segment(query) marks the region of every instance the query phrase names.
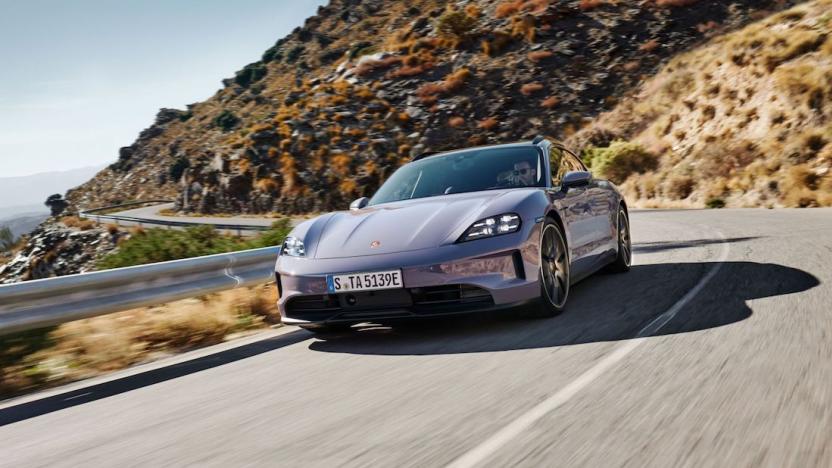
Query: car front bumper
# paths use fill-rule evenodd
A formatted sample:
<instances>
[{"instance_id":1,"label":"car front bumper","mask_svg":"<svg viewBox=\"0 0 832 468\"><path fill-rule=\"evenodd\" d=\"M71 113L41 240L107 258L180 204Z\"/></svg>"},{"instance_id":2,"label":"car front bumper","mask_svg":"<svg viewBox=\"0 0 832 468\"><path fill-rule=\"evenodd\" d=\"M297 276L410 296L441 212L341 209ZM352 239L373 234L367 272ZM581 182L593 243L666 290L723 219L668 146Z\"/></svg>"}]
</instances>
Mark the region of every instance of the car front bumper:
<instances>
[{"instance_id":1,"label":"car front bumper","mask_svg":"<svg viewBox=\"0 0 832 468\"><path fill-rule=\"evenodd\" d=\"M322 259L281 256L277 261L276 270L279 294L278 309L285 324L311 325L341 322L362 322L374 320L461 314L502 309L524 304L539 298L539 241L540 223L532 224L516 233L468 242L412 251L356 257ZM404 289L331 294L327 292L326 276L330 274L379 271L393 269L402 269Z\"/></svg>"}]
</instances>

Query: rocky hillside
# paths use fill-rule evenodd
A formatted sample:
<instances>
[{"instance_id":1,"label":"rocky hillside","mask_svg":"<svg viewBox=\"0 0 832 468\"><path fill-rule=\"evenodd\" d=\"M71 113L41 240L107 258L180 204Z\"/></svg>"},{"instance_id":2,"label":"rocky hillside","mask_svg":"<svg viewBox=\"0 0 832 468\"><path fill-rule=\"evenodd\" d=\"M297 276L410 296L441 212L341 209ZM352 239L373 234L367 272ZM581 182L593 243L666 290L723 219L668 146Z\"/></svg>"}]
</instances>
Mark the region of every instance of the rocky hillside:
<instances>
[{"instance_id":1,"label":"rocky hillside","mask_svg":"<svg viewBox=\"0 0 832 468\"><path fill-rule=\"evenodd\" d=\"M832 205L832 0L821 0L806 3L710 41L704 46L675 57L654 77L646 81L634 95L570 139L574 145L584 148L585 158L592 162L599 158L618 158L622 161L635 155L642 159L638 165L606 165L609 177L623 183L628 199L641 205L724 206L808 207Z\"/></svg>"},{"instance_id":2,"label":"rocky hillside","mask_svg":"<svg viewBox=\"0 0 832 468\"><path fill-rule=\"evenodd\" d=\"M627 112L617 104L672 57L718 35L761 19L796 2L781 0L503 0L435 1L334 0L263 54L263 58L239 71L212 98L182 110L162 109L154 122L132 145L122 148L117 161L83 186L69 192L68 199L78 208L164 195L177 199L181 210L205 212L268 212L298 213L345 207L352 198L371 193L392 170L418 152L524 139L542 133L564 139L585 126L599 114L616 108L619 116ZM725 47L726 61L709 72L714 99L732 91L745 101L735 115L746 115L765 90L748 95L730 69L759 59L752 51L779 39L769 38L759 45L752 39L739 45L745 53L735 59L728 56L733 43L719 42L713 47ZM697 114L678 111L669 133L674 140L664 147L637 136L652 148L663 149L694 146L698 133L679 133L703 112L699 95L691 94ZM656 108L634 124L619 124L620 119L608 119L615 134L625 139L642 134L651 117L665 111ZM786 49L767 66L777 68L792 60ZM806 30L806 48L815 49L816 33ZM723 116L723 107L714 105L712 120ZM679 60L667 68L681 69Z\"/></svg>"}]
</instances>

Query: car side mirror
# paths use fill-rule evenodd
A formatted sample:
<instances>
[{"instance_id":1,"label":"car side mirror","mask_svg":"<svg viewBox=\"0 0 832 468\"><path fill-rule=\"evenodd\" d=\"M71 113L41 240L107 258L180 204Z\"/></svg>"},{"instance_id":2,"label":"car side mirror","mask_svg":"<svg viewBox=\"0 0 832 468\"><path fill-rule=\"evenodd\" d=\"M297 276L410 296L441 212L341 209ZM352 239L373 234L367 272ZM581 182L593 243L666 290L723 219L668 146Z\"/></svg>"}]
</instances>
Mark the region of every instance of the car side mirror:
<instances>
[{"instance_id":1,"label":"car side mirror","mask_svg":"<svg viewBox=\"0 0 832 468\"><path fill-rule=\"evenodd\" d=\"M350 210L359 210L367 206L369 201L370 200L366 197L362 197L353 201L349 206Z\"/></svg>"},{"instance_id":2,"label":"car side mirror","mask_svg":"<svg viewBox=\"0 0 832 468\"><path fill-rule=\"evenodd\" d=\"M561 191L566 192L572 188L583 187L589 185L592 180L592 174L588 171L569 171L563 178L561 184Z\"/></svg>"}]
</instances>

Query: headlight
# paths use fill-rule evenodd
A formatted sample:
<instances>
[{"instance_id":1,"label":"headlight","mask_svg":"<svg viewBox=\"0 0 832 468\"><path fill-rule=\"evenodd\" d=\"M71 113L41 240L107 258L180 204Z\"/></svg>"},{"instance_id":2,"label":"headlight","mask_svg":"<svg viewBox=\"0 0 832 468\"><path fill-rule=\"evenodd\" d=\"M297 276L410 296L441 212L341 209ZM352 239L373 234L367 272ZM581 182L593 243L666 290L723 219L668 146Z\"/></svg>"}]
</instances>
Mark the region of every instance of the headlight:
<instances>
[{"instance_id":1,"label":"headlight","mask_svg":"<svg viewBox=\"0 0 832 468\"><path fill-rule=\"evenodd\" d=\"M521 221L519 215L512 213L509 213L483 219L476 222L468 228L460 239L461 242L511 233L518 231L521 225Z\"/></svg>"},{"instance_id":2,"label":"headlight","mask_svg":"<svg viewBox=\"0 0 832 468\"><path fill-rule=\"evenodd\" d=\"M298 238L289 236L285 239L281 249L281 255L284 255L297 257L301 257L305 256L305 250L304 246L303 241Z\"/></svg>"}]
</instances>

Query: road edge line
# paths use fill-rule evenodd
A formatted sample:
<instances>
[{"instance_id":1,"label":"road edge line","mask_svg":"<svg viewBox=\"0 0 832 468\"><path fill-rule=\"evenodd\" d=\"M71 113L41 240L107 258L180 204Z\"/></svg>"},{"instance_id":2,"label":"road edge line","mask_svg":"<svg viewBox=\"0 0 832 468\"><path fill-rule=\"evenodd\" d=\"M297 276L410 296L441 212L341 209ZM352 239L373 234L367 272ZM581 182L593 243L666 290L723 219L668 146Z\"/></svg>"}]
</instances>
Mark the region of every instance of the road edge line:
<instances>
[{"instance_id":1,"label":"road edge line","mask_svg":"<svg viewBox=\"0 0 832 468\"><path fill-rule=\"evenodd\" d=\"M620 344L611 352L599 360L591 367L565 386L530 409L488 438L447 465L448 468L470 468L479 465L540 419L566 403L605 372L646 341L649 336L656 333L677 315L679 311L697 295L717 273L727 259L730 249L724 234L719 231L714 231L722 241L722 250L715 265L703 275L699 282L667 310L652 320L639 331L634 338Z\"/></svg>"}]
</instances>

